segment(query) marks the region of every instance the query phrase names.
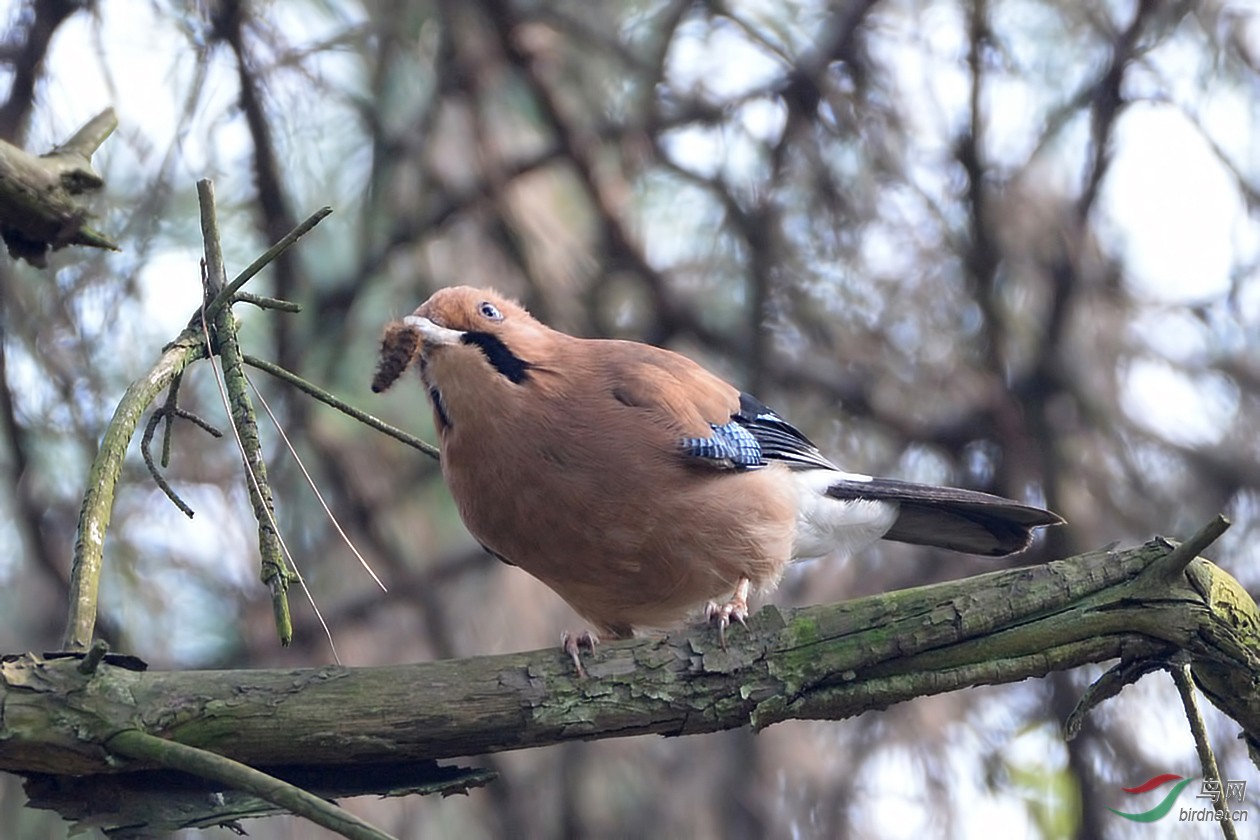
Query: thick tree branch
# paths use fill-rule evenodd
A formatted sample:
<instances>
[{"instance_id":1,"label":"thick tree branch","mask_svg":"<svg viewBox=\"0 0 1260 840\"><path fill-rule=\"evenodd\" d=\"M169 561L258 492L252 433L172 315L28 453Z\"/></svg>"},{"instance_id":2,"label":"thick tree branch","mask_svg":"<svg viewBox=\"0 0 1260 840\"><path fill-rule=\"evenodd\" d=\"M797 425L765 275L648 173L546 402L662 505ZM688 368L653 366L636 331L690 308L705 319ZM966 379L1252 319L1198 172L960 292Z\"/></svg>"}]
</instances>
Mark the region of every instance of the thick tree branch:
<instances>
[{"instance_id":1,"label":"thick tree branch","mask_svg":"<svg viewBox=\"0 0 1260 840\"><path fill-rule=\"evenodd\" d=\"M755 730L789 718L839 720L916 697L980 685L1018 681L1089 663L1187 657L1209 698L1240 724L1249 743L1260 743L1260 703L1252 686L1260 674L1260 613L1228 574L1199 558L1176 580L1156 587L1148 570L1175 550L1159 539L1133 550L1095 552L1043 565L1010 570L833 605L794 610L762 609L724 652L708 628L601 647L588 661L589 679L578 680L560 650L376 668L147 673L103 663L94 677L80 673L73 661L18 654L0 660L0 769L26 774L84 775L117 773L120 767L107 746L111 737L130 729L215 752L253 766L294 765L351 770L385 761L430 760L559 743L643 734L688 735L752 725ZM147 770L153 762L130 761L120 769Z\"/></svg>"},{"instance_id":2,"label":"thick tree branch","mask_svg":"<svg viewBox=\"0 0 1260 840\"><path fill-rule=\"evenodd\" d=\"M102 188L105 183L91 166L90 157L116 127L117 119L112 109L106 109L83 126L67 142L45 155L37 157L0 139L0 232L12 255L41 267L46 264L45 252L74 244L117 250L118 246L107 237L85 224L89 214L83 197Z\"/></svg>"}]
</instances>

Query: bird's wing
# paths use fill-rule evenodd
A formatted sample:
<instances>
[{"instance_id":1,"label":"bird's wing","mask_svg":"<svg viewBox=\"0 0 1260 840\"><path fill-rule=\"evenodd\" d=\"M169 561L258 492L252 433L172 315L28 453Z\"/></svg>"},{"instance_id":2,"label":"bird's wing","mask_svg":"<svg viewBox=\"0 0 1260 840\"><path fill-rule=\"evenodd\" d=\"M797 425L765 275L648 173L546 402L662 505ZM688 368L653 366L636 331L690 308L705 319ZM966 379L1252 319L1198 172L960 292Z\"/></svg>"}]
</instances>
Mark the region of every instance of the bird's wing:
<instances>
[{"instance_id":1,"label":"bird's wing","mask_svg":"<svg viewBox=\"0 0 1260 840\"><path fill-rule=\"evenodd\" d=\"M607 382L616 401L625 406L641 410L653 425L671 430L685 437L703 437L709 435L711 426L727 423L739 407L739 392L735 388L686 357L665 349L635 342L606 340L585 342L590 357L598 357L602 369L597 375Z\"/></svg>"},{"instance_id":2,"label":"bird's wing","mask_svg":"<svg viewBox=\"0 0 1260 840\"><path fill-rule=\"evenodd\" d=\"M624 405L649 410L655 422L674 432L674 442L681 454L698 464L721 469L754 469L778 460L796 468L838 469L801 432L753 396L743 393L683 355L647 345L625 342L611 342L609 357L616 359L610 374L614 397Z\"/></svg>"},{"instance_id":3,"label":"bird's wing","mask_svg":"<svg viewBox=\"0 0 1260 840\"><path fill-rule=\"evenodd\" d=\"M741 393L739 411L731 418L731 422L750 434L759 446L763 463L781 461L794 468L818 468L832 470L839 470L802 432L756 398L746 393Z\"/></svg>"}]
</instances>

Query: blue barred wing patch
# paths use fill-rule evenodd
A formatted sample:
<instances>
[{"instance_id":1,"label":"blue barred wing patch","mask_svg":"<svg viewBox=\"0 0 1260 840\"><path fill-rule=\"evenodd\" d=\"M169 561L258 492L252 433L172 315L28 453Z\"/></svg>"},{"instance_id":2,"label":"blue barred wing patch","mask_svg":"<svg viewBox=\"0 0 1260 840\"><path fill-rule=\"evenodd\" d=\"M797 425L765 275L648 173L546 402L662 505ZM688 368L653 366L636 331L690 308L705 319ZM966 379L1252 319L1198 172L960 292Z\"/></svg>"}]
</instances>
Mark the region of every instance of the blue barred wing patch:
<instances>
[{"instance_id":1,"label":"blue barred wing patch","mask_svg":"<svg viewBox=\"0 0 1260 840\"><path fill-rule=\"evenodd\" d=\"M723 425L711 424L712 436L682 439L681 446L684 454L717 468L738 470L755 469L778 461L795 470L810 469L839 470L837 466L824 456L804 434L759 400L745 393L741 395L739 410Z\"/></svg>"},{"instance_id":2,"label":"blue barred wing patch","mask_svg":"<svg viewBox=\"0 0 1260 840\"><path fill-rule=\"evenodd\" d=\"M761 445L751 431L739 422L734 420L723 425L710 425L713 432L712 436L707 438L686 438L681 442L684 454L714 462L714 466L722 466L748 469L764 466Z\"/></svg>"}]
</instances>

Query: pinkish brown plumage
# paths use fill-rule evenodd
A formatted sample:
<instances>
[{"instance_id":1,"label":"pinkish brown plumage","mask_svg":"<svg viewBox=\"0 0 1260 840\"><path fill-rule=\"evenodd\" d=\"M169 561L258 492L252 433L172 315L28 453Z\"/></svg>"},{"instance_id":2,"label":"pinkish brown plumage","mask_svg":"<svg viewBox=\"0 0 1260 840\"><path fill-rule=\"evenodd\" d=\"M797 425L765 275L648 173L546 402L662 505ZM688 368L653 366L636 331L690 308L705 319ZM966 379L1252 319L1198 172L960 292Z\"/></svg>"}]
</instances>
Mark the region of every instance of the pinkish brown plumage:
<instances>
[{"instance_id":1,"label":"pinkish brown plumage","mask_svg":"<svg viewBox=\"0 0 1260 840\"><path fill-rule=\"evenodd\" d=\"M846 473L827 460L802 434L768 408L680 354L635 342L575 338L542 325L517 303L490 290L454 287L440 290L403 321L421 336L421 375L430 394L441 439L443 473L467 528L488 550L542 580L605 636L626 637L638 629L674 627L707 601L730 599L715 611L720 626L746 615L746 590L773 588L792 559L861 547L881 537L997 556L1025 548L1035 527L1062 522L1048 511L974 491L925 486Z\"/></svg>"}]
</instances>

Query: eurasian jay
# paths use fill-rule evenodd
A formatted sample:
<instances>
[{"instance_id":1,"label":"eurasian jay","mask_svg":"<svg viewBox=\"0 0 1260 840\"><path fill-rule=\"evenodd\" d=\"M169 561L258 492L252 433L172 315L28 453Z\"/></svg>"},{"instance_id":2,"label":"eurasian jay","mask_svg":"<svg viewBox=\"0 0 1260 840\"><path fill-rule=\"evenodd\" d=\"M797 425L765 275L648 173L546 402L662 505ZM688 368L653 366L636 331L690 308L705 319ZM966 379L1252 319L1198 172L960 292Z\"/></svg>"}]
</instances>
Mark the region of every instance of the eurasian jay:
<instances>
[{"instance_id":1,"label":"eurasian jay","mask_svg":"<svg viewBox=\"0 0 1260 840\"><path fill-rule=\"evenodd\" d=\"M429 393L440 438L442 471L466 527L490 553L544 581L604 637L625 638L639 630L674 627L705 603L724 643L728 622L747 618L750 590L773 590L791 561L859 550L880 538L990 556L1018 553L1030 545L1033 529L1064 521L1052 512L981 492L911 483L845 472L825 457L802 433L767 406L678 353L637 342L578 338L548 328L517 303L491 290L453 286L436 292L410 316L388 327L373 390L385 390L419 354L420 375ZM595 636L565 636L565 646L582 673L576 645L594 646Z\"/></svg>"}]
</instances>

